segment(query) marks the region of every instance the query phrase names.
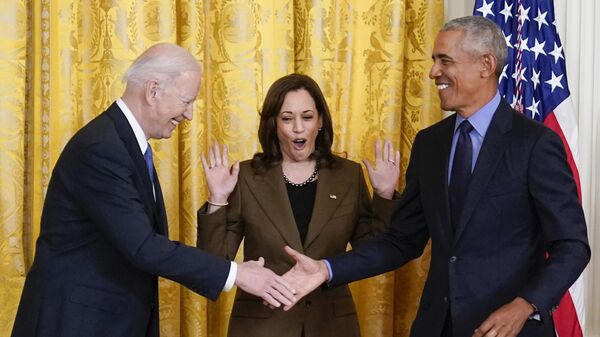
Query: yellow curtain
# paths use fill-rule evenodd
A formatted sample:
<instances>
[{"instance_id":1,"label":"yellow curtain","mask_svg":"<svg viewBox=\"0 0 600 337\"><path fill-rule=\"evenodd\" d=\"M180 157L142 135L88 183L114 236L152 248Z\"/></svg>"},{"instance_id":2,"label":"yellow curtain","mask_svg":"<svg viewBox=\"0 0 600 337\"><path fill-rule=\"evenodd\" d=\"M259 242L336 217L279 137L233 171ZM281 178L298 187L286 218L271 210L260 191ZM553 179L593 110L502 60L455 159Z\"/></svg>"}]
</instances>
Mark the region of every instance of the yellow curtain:
<instances>
[{"instance_id":1,"label":"yellow curtain","mask_svg":"<svg viewBox=\"0 0 600 337\"><path fill-rule=\"evenodd\" d=\"M134 58L150 45L162 41L175 42L190 50L203 64L203 82L193 121L180 126L171 139L153 142L156 166L164 191L169 221L170 237L191 245L195 244L196 210L207 196L199 156L213 139L230 144L232 159L248 159L259 149L257 138L258 112L267 89L274 80L291 72L303 72L315 78L324 91L333 115L335 135L334 150L354 160L373 157L373 142L379 138L389 138L402 152L402 170L406 168L412 142L417 131L442 118L435 87L427 77L433 40L443 21L443 0L437 0L120 0L11 0L0 3L0 181L0 336L9 336L27 269L32 263L43 201L53 166L66 142L79 128L105 109L125 89L120 77ZM396 272L352 284L351 288L357 303L363 336L406 336L415 312L429 262L429 252ZM161 332L163 336L225 336L234 292L222 294L218 302L212 303L170 281L160 279Z\"/></svg>"}]
</instances>

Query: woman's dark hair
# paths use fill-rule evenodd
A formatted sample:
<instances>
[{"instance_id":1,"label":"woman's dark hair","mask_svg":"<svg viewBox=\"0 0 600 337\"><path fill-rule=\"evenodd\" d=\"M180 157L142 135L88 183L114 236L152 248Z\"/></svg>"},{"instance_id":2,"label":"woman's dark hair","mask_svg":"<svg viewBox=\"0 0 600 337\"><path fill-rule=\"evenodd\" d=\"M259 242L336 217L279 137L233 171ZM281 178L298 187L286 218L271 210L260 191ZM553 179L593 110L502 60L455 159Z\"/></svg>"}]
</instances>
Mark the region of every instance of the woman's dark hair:
<instances>
[{"instance_id":1,"label":"woman's dark hair","mask_svg":"<svg viewBox=\"0 0 600 337\"><path fill-rule=\"evenodd\" d=\"M265 98L260 116L260 121L258 135L263 152L255 154L252 161L252 166L254 170L260 173L282 162L282 155L277 134L277 119L287 93L303 89L307 91L314 100L318 115L322 121L322 126L316 138L315 150L309 158L318 160L320 167L331 167L335 162L335 158L332 153L331 149L334 136L330 112L322 92L318 85L313 79L306 75L294 73L283 77L275 81L269 89Z\"/></svg>"}]
</instances>

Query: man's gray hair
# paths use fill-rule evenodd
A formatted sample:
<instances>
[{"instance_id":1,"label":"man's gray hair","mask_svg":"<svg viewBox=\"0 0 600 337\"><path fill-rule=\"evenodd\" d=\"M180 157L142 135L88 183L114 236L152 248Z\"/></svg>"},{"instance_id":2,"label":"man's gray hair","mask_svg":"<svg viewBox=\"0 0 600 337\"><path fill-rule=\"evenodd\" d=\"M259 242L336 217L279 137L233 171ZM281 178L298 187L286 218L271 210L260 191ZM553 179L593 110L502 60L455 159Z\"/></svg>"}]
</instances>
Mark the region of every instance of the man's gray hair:
<instances>
[{"instance_id":1,"label":"man's gray hair","mask_svg":"<svg viewBox=\"0 0 600 337\"><path fill-rule=\"evenodd\" d=\"M123 80L129 85L142 85L150 80L157 80L163 82L163 89L174 79L185 72L192 71L201 72L201 67L197 60L185 49L175 44L169 43L160 43L152 46L142 53L131 65L124 75Z\"/></svg>"},{"instance_id":2,"label":"man's gray hair","mask_svg":"<svg viewBox=\"0 0 600 337\"><path fill-rule=\"evenodd\" d=\"M475 56L480 56L487 53L493 54L497 61L496 74L499 78L501 74L507 58L507 47L505 38L503 33L498 26L492 21L486 18L479 16L468 16L454 19L448 22L442 27L441 32L459 30L464 32L459 46L466 52Z\"/></svg>"}]
</instances>

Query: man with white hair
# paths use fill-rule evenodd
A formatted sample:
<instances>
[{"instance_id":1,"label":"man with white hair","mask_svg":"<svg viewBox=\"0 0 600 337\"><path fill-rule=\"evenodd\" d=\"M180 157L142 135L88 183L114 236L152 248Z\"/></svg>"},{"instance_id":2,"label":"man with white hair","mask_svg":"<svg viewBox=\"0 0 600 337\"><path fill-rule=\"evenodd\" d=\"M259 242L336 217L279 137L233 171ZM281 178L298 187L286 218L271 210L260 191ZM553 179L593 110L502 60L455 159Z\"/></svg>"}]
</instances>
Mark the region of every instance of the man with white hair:
<instances>
[{"instance_id":1,"label":"man with white hair","mask_svg":"<svg viewBox=\"0 0 600 337\"><path fill-rule=\"evenodd\" d=\"M239 264L212 256L194 247L189 247L168 238L166 213L159 181L154 169L149 139L169 138L179 122L192 119L192 108L200 87L201 67L189 52L174 44L163 43L152 46L136 59L125 75L126 89L123 95L104 112L77 132L67 144L55 166L46 196L34 262L27 276L12 334L13 337L48 336L159 336L157 276L173 280L214 301L222 290L228 290L235 284L245 291L261 297L273 306L290 305L295 300L292 289L283 279L264 267L263 259Z\"/></svg>"}]
</instances>

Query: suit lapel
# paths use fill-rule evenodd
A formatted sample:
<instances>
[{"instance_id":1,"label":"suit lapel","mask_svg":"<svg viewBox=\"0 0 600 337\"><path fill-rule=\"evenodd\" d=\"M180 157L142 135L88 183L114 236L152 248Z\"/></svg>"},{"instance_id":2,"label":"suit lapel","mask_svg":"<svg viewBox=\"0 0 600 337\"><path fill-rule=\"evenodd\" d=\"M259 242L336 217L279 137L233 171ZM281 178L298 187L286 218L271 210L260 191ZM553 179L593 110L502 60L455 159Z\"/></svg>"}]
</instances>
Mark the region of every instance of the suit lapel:
<instances>
[{"instance_id":1,"label":"suit lapel","mask_svg":"<svg viewBox=\"0 0 600 337\"><path fill-rule=\"evenodd\" d=\"M448 169L450 152L455 122L455 115L446 119L442 125L436 140L433 144L433 149L429 149L432 154L430 157L432 162L429 167L432 171L430 182L432 191L441 191L438 193L433 193L435 205L435 209L440 211L439 217L441 224L442 235L446 240L445 242L450 246L453 236L452 226L450 220L450 214L448 188Z\"/></svg>"},{"instance_id":2,"label":"suit lapel","mask_svg":"<svg viewBox=\"0 0 600 337\"><path fill-rule=\"evenodd\" d=\"M271 222L278 230L288 245L299 252L303 252L300 236L296 226L287 191L283 179L283 175L281 165L277 165L261 175L255 174L250 174L245 176L245 180L251 192L263 211Z\"/></svg>"},{"instance_id":3,"label":"suit lapel","mask_svg":"<svg viewBox=\"0 0 600 337\"><path fill-rule=\"evenodd\" d=\"M166 220L164 224L156 221L157 211L156 203L160 197L163 213L164 211L164 205L162 202L162 196L158 184L158 180L155 175L158 187L156 191L157 199L155 203L152 185L145 162L144 158L134 133L130 125L125 116L116 103L114 103L107 109L107 113L113 121L117 132L121 138L130 156L142 183L144 191L140 191L144 205L157 230L160 231L160 226L165 227Z\"/></svg>"},{"instance_id":4,"label":"suit lapel","mask_svg":"<svg viewBox=\"0 0 600 337\"><path fill-rule=\"evenodd\" d=\"M512 129L512 116L510 106L502 99L493 117L484 139L471 179L457 230L455 234L454 242L456 243L477 206L478 200L480 200L498 164L503 156L506 147L509 142L508 132Z\"/></svg>"},{"instance_id":5,"label":"suit lapel","mask_svg":"<svg viewBox=\"0 0 600 337\"><path fill-rule=\"evenodd\" d=\"M347 191L352 184L351 176L343 174L334 174L331 169L324 168L319 170L318 180L314 206L312 214L304 244L305 250L314 241L329 220L344 198Z\"/></svg>"},{"instance_id":6,"label":"suit lapel","mask_svg":"<svg viewBox=\"0 0 600 337\"><path fill-rule=\"evenodd\" d=\"M157 229L158 233L163 235L168 236L168 223L166 214L166 210L163 197L162 191L158 177L156 173L156 169L154 169L155 175L154 179L156 183L155 182L156 194L156 205L155 220L157 224Z\"/></svg>"}]
</instances>

